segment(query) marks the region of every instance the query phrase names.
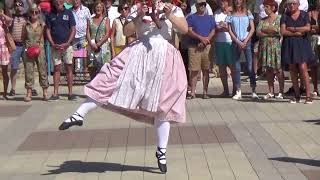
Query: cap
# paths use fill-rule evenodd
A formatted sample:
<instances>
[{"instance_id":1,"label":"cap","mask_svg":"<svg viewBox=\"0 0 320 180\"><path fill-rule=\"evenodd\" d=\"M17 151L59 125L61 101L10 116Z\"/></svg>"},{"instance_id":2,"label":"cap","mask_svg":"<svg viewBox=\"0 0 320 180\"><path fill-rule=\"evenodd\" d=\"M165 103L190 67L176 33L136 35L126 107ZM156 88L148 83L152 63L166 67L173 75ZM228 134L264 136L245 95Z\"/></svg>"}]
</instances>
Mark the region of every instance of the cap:
<instances>
[{"instance_id":1,"label":"cap","mask_svg":"<svg viewBox=\"0 0 320 180\"><path fill-rule=\"evenodd\" d=\"M196 3L201 3L206 2L206 0L196 0Z\"/></svg>"}]
</instances>

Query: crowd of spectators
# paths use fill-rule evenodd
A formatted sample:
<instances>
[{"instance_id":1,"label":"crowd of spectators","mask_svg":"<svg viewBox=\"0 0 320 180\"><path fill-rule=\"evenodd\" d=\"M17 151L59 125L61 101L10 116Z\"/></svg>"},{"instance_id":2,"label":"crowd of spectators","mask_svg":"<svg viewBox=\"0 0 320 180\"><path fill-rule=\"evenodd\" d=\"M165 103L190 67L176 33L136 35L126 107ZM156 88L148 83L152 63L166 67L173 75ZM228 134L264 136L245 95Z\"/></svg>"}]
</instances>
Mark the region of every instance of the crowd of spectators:
<instances>
[{"instance_id":1,"label":"crowd of spectators","mask_svg":"<svg viewBox=\"0 0 320 180\"><path fill-rule=\"evenodd\" d=\"M301 96L305 94L305 104L311 104L313 97L319 95L318 89L319 33L319 20L320 0L257 0L251 9L250 2L243 0L187 0L183 1L171 1L181 8L187 20L189 28L188 34L181 35L172 31L173 43L179 50L183 58L188 80L188 93L186 98L191 99L196 98L196 85L200 78L203 83L203 91L202 98L207 99L211 97L208 93L209 76L214 64L218 66L223 89L221 96L228 97L238 100L242 98L241 85L242 79L241 71L245 70L247 76L250 81L252 99L259 99L256 90L258 74L266 77L268 84L268 93L261 98L268 100L272 98L282 99L286 96L290 97L290 103L296 103L301 101ZM38 93L34 87L34 69L35 64L39 73L39 83L43 90L43 101L49 100L56 101L60 99L59 94L60 75L61 71L65 71L68 87L68 100L77 100L72 90L73 84L75 54L81 49L85 50L82 59L83 72L92 78L97 74L104 63L108 62L120 53L126 46L135 41L135 35L128 37L124 36L123 29L127 17L132 13L137 10L139 1L128 1L112 2L112 0L94 0L90 1L72 0L6 0L0 4L0 63L2 71L4 92L2 97L5 99L16 94L16 81L21 61L24 66L26 95L24 100L29 103ZM49 99L47 91L49 87L48 78L48 63L53 64L53 75L54 91ZM284 89L284 71L289 71L292 82L292 86L285 94ZM274 85L275 80L279 83L279 91L276 96ZM229 92L228 77L232 78L233 88ZM313 87L312 91L310 87L309 74ZM44 48L46 43L50 45L49 49ZM11 89L8 90L10 80Z\"/></svg>"}]
</instances>

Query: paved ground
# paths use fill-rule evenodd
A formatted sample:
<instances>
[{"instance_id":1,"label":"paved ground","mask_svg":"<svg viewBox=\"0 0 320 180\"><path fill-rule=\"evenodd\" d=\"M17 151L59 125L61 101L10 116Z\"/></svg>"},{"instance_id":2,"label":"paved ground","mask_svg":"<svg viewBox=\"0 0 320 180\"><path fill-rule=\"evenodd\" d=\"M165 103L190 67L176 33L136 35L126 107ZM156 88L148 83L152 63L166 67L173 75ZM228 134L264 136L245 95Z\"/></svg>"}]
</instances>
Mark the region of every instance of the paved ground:
<instances>
[{"instance_id":1,"label":"paved ground","mask_svg":"<svg viewBox=\"0 0 320 180\"><path fill-rule=\"evenodd\" d=\"M83 127L61 132L57 130L58 125L76 109L83 99L73 102L67 101L65 96L58 102L43 102L37 99L30 103L23 102L24 91L23 86L23 79L20 79L17 86L19 95L8 101L0 100L0 180L83 179L93 180L97 179L150 180L160 179L175 180L268 180L320 180L320 100L315 100L313 105L295 104L289 104L287 100L266 102L261 100L255 102L245 98L240 101L235 101L228 98L220 98L216 95L221 94L221 82L217 79L211 79L210 86L210 93L214 97L206 101L200 98L187 101L187 123L172 127L168 155L168 171L166 175L159 173L156 164L154 138L154 132L151 126L133 121L111 112L100 109L88 115ZM259 82L258 92L266 93L266 82ZM75 91L80 96L82 91L82 86L76 86ZM244 92L248 92L248 84L244 82ZM62 86L61 92L66 93L66 87Z\"/></svg>"}]
</instances>

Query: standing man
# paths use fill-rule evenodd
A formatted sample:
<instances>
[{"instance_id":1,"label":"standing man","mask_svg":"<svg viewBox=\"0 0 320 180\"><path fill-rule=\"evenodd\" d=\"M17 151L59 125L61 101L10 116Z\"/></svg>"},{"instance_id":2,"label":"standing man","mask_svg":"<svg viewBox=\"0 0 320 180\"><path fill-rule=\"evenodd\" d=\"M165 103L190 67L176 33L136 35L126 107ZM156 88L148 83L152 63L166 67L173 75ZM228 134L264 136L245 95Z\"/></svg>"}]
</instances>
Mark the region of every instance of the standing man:
<instances>
[{"instance_id":1,"label":"standing man","mask_svg":"<svg viewBox=\"0 0 320 180\"><path fill-rule=\"evenodd\" d=\"M16 82L18 74L19 67L21 60L23 54L25 50L25 38L23 34L23 30L26 25L27 20L24 7L24 2L21 0L15 0L14 7L15 13L11 15L13 19L11 27L11 34L16 46L16 49L12 52L11 57L11 70L10 75L11 85L11 89L8 95L11 96L15 96Z\"/></svg>"},{"instance_id":2,"label":"standing man","mask_svg":"<svg viewBox=\"0 0 320 180\"><path fill-rule=\"evenodd\" d=\"M114 6L112 6L112 0L104 0L104 3L106 7L106 16L109 18L110 22L110 27L112 27L112 22L113 24L114 19L118 18L120 15L119 11L118 13L118 8Z\"/></svg>"},{"instance_id":3,"label":"standing man","mask_svg":"<svg viewBox=\"0 0 320 180\"><path fill-rule=\"evenodd\" d=\"M76 26L76 31L75 38L72 44L73 45L73 49L76 50L84 48L86 43L86 37L87 23L91 16L90 10L81 3L81 0L74 0L73 7L72 11L75 18ZM87 59L85 58L80 58L84 61L82 62L81 62L84 72L88 72L87 65Z\"/></svg>"},{"instance_id":4,"label":"standing man","mask_svg":"<svg viewBox=\"0 0 320 180\"><path fill-rule=\"evenodd\" d=\"M68 100L74 100L77 98L72 94L73 76L73 49L71 43L75 36L76 30L75 26L76 24L74 16L71 10L64 9L64 0L53 0L54 5L54 9L48 16L46 24L47 24L47 29L46 31L48 39L51 44L52 50L52 57L54 68L54 73L53 77L54 85L54 92L50 99L55 101L59 100L58 87L59 89L60 78L61 64L63 60L65 64L67 76L68 92Z\"/></svg>"},{"instance_id":5,"label":"standing man","mask_svg":"<svg viewBox=\"0 0 320 180\"><path fill-rule=\"evenodd\" d=\"M208 89L209 78L209 74L210 62L209 53L211 46L211 41L215 33L215 28L216 24L213 16L206 14L206 4L207 6L206 0L197 0L196 3L197 12L188 16L187 20L189 28L188 34L191 38L188 50L189 58L189 70L191 73L190 79L191 81L191 92L188 96L189 100L195 98L195 92L198 74L202 69L203 77L203 99L208 99L209 97L207 93Z\"/></svg>"}]
</instances>

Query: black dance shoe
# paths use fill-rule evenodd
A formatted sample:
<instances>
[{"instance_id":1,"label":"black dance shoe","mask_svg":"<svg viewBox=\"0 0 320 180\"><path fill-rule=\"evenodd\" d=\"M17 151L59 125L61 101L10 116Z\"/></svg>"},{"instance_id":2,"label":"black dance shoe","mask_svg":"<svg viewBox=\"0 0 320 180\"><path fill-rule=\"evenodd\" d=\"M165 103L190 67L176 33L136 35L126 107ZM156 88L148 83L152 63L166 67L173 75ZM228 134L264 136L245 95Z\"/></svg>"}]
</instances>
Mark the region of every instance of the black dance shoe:
<instances>
[{"instance_id":1,"label":"black dance shoe","mask_svg":"<svg viewBox=\"0 0 320 180\"><path fill-rule=\"evenodd\" d=\"M156 152L156 156L158 161L156 162L158 162L158 166L160 170L162 173L166 173L167 171L167 165L165 164L160 163L160 160L166 160L166 158L165 153L160 150L164 149L166 148L160 148L158 147Z\"/></svg>"},{"instance_id":2,"label":"black dance shoe","mask_svg":"<svg viewBox=\"0 0 320 180\"><path fill-rule=\"evenodd\" d=\"M77 120L74 116L77 116L81 118L82 119L84 118L80 115L81 114L75 113L69 118L72 121L68 122L64 122L59 126L59 130L65 130L71 127L72 126L76 126L74 125L81 126L83 125L83 120Z\"/></svg>"}]
</instances>

